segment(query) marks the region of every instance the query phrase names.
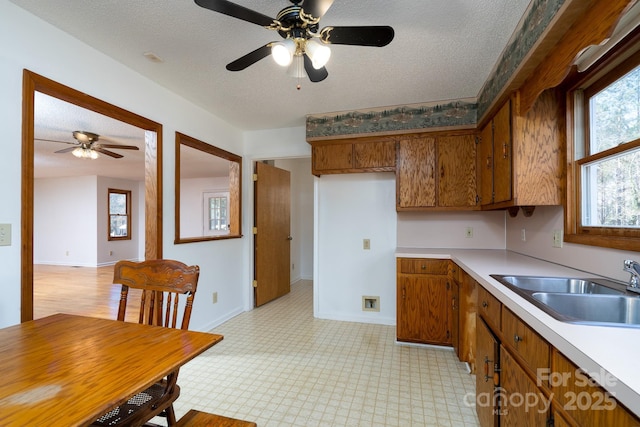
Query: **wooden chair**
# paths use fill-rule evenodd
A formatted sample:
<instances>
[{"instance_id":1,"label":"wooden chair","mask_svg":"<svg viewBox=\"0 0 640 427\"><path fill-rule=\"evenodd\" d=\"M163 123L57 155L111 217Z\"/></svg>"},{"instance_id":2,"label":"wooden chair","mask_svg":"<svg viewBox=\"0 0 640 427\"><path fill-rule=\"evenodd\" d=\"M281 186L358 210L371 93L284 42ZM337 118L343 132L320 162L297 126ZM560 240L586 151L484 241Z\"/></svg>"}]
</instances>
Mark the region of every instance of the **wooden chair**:
<instances>
[{"instance_id":1,"label":"wooden chair","mask_svg":"<svg viewBox=\"0 0 640 427\"><path fill-rule=\"evenodd\" d=\"M129 288L142 290L139 309L138 323L174 328L188 329L194 297L199 276L199 267L186 265L178 261L170 260L150 260L141 262L121 261L115 264L113 283L122 285L117 320L125 321ZM139 426L157 416L165 416L169 426L177 424L173 404L180 394L180 388L176 383L178 374L177 370L144 391L132 397L125 403L99 418L91 425L98 426ZM184 303L180 301L180 295L187 295Z\"/></svg>"}]
</instances>

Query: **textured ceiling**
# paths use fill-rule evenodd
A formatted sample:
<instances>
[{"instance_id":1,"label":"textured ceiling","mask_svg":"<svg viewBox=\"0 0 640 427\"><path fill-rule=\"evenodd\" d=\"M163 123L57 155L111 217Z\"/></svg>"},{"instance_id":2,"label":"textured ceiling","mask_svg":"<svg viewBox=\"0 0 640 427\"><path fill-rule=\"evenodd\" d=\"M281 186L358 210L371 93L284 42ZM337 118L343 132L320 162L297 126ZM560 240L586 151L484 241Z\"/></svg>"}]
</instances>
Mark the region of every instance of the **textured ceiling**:
<instances>
[{"instance_id":1,"label":"textured ceiling","mask_svg":"<svg viewBox=\"0 0 640 427\"><path fill-rule=\"evenodd\" d=\"M297 81L267 57L241 72L230 72L225 69L226 64L270 41L281 39L278 34L261 27L201 8L190 0L103 1L70 0L10 0L16 4L202 107L218 117L243 130L269 129L304 125L304 115L476 97L528 6L530 0L337 0L321 20L320 26L359 25L391 25L395 30L395 38L388 46L381 48L332 45L332 56L327 66L329 77L318 84L303 80L301 90L296 90ZM290 4L287 0L236 0L235 3L273 17L284 7ZM151 62L142 55L151 52L163 59L162 63Z\"/></svg>"}]
</instances>

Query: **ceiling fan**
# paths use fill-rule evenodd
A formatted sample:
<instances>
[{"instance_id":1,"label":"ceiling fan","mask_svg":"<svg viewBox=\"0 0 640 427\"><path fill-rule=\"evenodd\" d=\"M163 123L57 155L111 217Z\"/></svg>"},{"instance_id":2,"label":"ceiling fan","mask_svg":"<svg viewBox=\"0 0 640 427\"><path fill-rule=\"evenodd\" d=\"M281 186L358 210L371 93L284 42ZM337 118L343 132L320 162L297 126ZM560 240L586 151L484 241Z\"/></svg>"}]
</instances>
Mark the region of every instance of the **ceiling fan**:
<instances>
[{"instance_id":1,"label":"ceiling fan","mask_svg":"<svg viewBox=\"0 0 640 427\"><path fill-rule=\"evenodd\" d=\"M104 144L99 142L100 138L100 135L90 132L84 131L75 131L71 133L76 142L72 142L35 138L36 140L60 143L69 144L73 146L55 151L55 153L66 153L71 152L75 157L82 158L96 159L99 157L99 153L115 158L122 158L123 155L106 149L140 150L137 146L116 144Z\"/></svg>"},{"instance_id":2,"label":"ceiling fan","mask_svg":"<svg viewBox=\"0 0 640 427\"><path fill-rule=\"evenodd\" d=\"M260 13L226 0L195 0L195 3L204 8L277 31L284 40L268 43L230 63L225 67L230 71L240 71L271 54L276 62L282 66L289 66L290 74L299 78L304 76L304 70L312 82L320 82L329 75L325 67L331 53L328 44L382 47L390 43L395 35L391 26L353 26L325 27L319 30L319 21L335 0L289 0L294 5L283 8L274 19Z\"/></svg>"}]
</instances>

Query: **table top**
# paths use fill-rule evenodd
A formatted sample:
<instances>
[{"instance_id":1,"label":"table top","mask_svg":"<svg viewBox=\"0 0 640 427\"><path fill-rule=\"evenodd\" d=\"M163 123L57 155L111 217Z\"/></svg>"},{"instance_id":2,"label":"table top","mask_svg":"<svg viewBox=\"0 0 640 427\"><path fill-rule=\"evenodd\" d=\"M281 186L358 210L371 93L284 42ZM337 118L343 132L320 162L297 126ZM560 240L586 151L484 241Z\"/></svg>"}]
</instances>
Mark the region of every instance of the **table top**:
<instances>
[{"instance_id":1,"label":"table top","mask_svg":"<svg viewBox=\"0 0 640 427\"><path fill-rule=\"evenodd\" d=\"M58 314L0 330L0 426L48 425L86 425L138 392L145 389L223 339L221 335L64 314Z\"/></svg>"}]
</instances>

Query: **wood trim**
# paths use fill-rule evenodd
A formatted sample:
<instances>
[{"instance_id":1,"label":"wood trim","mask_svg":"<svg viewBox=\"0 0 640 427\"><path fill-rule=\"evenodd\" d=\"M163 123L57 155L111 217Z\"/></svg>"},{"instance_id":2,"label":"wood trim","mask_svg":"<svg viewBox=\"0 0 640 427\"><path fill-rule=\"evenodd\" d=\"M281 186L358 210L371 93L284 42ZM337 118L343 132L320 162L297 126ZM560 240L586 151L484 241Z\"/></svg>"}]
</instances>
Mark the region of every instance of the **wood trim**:
<instances>
[{"instance_id":1,"label":"wood trim","mask_svg":"<svg viewBox=\"0 0 640 427\"><path fill-rule=\"evenodd\" d=\"M617 23L627 8L635 3L630 0L594 0L590 7L585 7L585 11L581 18L577 19L572 28L560 40L544 61L539 65L520 89L521 93L521 98L517 115L524 115L533 105L538 97L544 90L558 86L568 75L578 54L586 47L598 44L610 36Z\"/></svg>"},{"instance_id":2,"label":"wood trim","mask_svg":"<svg viewBox=\"0 0 640 427\"><path fill-rule=\"evenodd\" d=\"M34 206L33 202L34 188L34 95L37 91L143 129L147 130L145 156L145 259L162 258L162 125L154 121L81 92L25 69L23 73L22 138L22 162L21 263L21 322L33 320L33 234ZM155 133L155 138L151 138L150 132Z\"/></svg>"},{"instance_id":3,"label":"wood trim","mask_svg":"<svg viewBox=\"0 0 640 427\"><path fill-rule=\"evenodd\" d=\"M174 244L189 243L216 240L222 240L242 237L241 222L241 173L242 157L189 136L179 132L175 132L175 188L174 217L175 229ZM180 173L181 169L180 154L180 150L181 144L206 153L229 161L229 212L230 234L218 236L180 237Z\"/></svg>"}]
</instances>

